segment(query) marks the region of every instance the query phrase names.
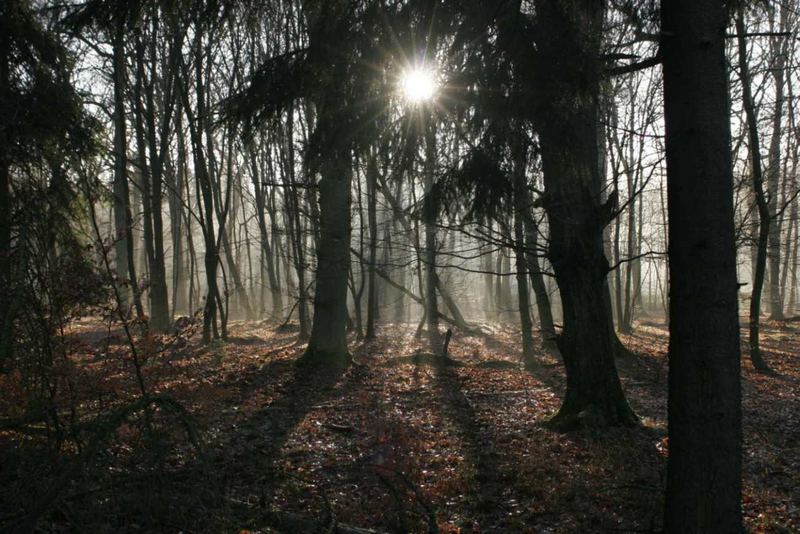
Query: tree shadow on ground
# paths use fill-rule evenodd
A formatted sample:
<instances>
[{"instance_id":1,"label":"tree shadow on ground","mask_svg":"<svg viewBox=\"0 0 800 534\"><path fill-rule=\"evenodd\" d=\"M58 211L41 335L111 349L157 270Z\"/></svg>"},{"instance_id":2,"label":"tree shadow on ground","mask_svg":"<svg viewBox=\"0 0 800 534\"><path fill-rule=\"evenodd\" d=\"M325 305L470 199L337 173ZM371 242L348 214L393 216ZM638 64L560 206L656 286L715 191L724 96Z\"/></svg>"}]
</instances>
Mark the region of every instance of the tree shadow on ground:
<instances>
[{"instance_id":1,"label":"tree shadow on ground","mask_svg":"<svg viewBox=\"0 0 800 534\"><path fill-rule=\"evenodd\" d=\"M477 418L474 408L462 389L461 376L450 366L434 366L435 403L440 406L444 416L453 424L459 436L465 444L465 455L474 470L472 481L470 487L474 493L472 497L476 500L475 506L480 524L485 524L490 515L501 505L504 486L504 475L500 470L499 460L492 428L484 424Z\"/></svg>"},{"instance_id":2,"label":"tree shadow on ground","mask_svg":"<svg viewBox=\"0 0 800 534\"><path fill-rule=\"evenodd\" d=\"M293 432L309 413L324 403L329 403L343 396L350 390L358 387L361 375L355 366L348 369L339 367L323 368L297 368L293 361L285 360L273 369L287 378L276 387L276 397L268 406L256 411L237 428L234 439L238 440L236 456L227 468L231 491L249 499L254 497L253 492L257 490L257 496L262 504L269 501L285 478L280 465L283 456L282 451Z\"/></svg>"}]
</instances>

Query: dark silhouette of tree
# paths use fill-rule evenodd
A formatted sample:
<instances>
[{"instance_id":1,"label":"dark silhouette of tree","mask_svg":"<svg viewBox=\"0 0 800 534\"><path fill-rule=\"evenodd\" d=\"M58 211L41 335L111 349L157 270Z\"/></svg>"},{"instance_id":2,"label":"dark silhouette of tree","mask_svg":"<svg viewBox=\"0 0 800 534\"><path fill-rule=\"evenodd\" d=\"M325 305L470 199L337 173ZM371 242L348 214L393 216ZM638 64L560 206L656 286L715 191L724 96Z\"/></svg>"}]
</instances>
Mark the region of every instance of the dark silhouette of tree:
<instances>
[{"instance_id":1,"label":"dark silhouette of tree","mask_svg":"<svg viewBox=\"0 0 800 534\"><path fill-rule=\"evenodd\" d=\"M530 99L525 108L538 137L545 192L537 201L547 212L550 237L548 255L559 288L564 317L562 332L557 341L567 369L567 392L561 408L551 423L566 430L581 425L631 425L638 420L625 399L618 377L614 359L622 349L613 328L611 302L606 279L609 267L603 248L603 229L611 220L616 207L614 196L604 198L605 177L601 173L598 131L600 88L603 64L600 60L604 2L536 2L533 16L522 12L520 4L511 4L504 9L484 10L483 14L499 29L498 43L512 60L520 80L530 91Z\"/></svg>"},{"instance_id":2,"label":"dark silhouette of tree","mask_svg":"<svg viewBox=\"0 0 800 534\"><path fill-rule=\"evenodd\" d=\"M749 352L752 363L757 370L764 372L769 371L769 367L761 355L760 346L760 321L762 293L767 265L767 258L770 235L770 228L773 223L770 211L770 204L764 186L764 177L760 144L755 107L752 92L749 68L747 57L744 18L744 9L740 4L737 8L736 21L738 60L739 72L743 89L742 98L746 116L753 187L759 221L758 226L757 252L750 303L749 336Z\"/></svg>"},{"instance_id":3,"label":"dark silhouette of tree","mask_svg":"<svg viewBox=\"0 0 800 534\"><path fill-rule=\"evenodd\" d=\"M661 50L663 54L669 223L670 314L669 380L669 451L665 523L667 533L705 532L741 532L741 452L742 448L739 333L734 223L732 165L731 161L728 86L725 50L726 12L724 2L696 2L689 0L665 0L662 4L662 31Z\"/></svg>"},{"instance_id":4,"label":"dark silhouette of tree","mask_svg":"<svg viewBox=\"0 0 800 534\"><path fill-rule=\"evenodd\" d=\"M41 165L50 170L47 199L50 206L42 206L44 222L48 229L48 248L53 251L59 229L69 234L69 228L62 228L72 195L64 169L66 160L82 158L92 151L95 125L84 113L79 98L70 82L71 59L54 32L43 27L27 1L11 0L0 5L0 289L0 368L11 357L14 345L14 324L17 314L24 305L22 286L25 282L30 252L27 239L19 234L25 231L25 224L14 220L20 209L15 202L15 180L32 179L32 168ZM20 196L24 197L27 185L18 183Z\"/></svg>"}]
</instances>

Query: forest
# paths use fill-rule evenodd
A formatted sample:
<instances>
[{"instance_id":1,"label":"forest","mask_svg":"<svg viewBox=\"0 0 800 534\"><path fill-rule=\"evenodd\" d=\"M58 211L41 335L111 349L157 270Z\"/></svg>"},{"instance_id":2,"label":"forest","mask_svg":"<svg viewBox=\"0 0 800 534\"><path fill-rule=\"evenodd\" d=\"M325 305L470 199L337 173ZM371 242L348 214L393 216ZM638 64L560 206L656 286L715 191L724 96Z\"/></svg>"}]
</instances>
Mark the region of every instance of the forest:
<instances>
[{"instance_id":1,"label":"forest","mask_svg":"<svg viewBox=\"0 0 800 534\"><path fill-rule=\"evenodd\" d=\"M800 127L795 82L800 83L800 1L786 0L1 0L0 5L0 532L342 533L787 533L800 531Z\"/></svg>"}]
</instances>

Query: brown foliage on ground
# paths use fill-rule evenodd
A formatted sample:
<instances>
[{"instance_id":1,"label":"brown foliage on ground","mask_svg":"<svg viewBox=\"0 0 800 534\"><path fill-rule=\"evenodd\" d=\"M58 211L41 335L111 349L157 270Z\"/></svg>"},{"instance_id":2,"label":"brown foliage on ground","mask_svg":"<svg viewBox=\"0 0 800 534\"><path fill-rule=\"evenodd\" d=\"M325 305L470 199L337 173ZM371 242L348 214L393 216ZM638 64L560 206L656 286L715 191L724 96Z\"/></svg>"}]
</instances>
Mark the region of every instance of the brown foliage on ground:
<instances>
[{"instance_id":1,"label":"brown foliage on ground","mask_svg":"<svg viewBox=\"0 0 800 534\"><path fill-rule=\"evenodd\" d=\"M165 346L153 339L143 371L152 396L176 399L188 412L201 444L189 444L184 436L172 436L169 454L156 461L159 476L138 471L137 450L145 446L140 422L122 422L103 445L102 460L79 464L82 472L46 471L25 478L25 453L40 441L32 426L0 430L0 450L6 468L0 471L0 485L35 496L37 489L62 484L42 527L56 529L65 524L103 525L123 531L151 530L268 531L272 511L296 512L329 525L334 521L392 532L530 532L659 531L666 455L666 328L658 323L639 324L635 335L622 339L634 354L618 363L625 390L642 423L641 428L554 433L542 424L557 411L565 380L558 358L542 352L535 372L522 370L516 331L498 326L486 335L453 334L448 355L464 365L438 366L413 354L428 350L407 325L382 325L377 341L351 343L355 364L343 371L297 369L293 361L303 352L294 332L254 323L234 325L230 341L201 347L196 335ZM800 382L798 322L765 324L765 355L777 374L760 375L744 362L745 489L744 509L749 530L782 533L800 529L800 453L798 449ZM76 345L67 373L73 373L70 403L78 418L93 419L135 400L138 394L122 334L85 319L70 333ZM9 374L1 379L0 418L19 413L23 387ZM143 499L137 504L107 496L115 486ZM103 520L82 515L80 508L95 505L106 510ZM143 518L144 510L168 501L163 516ZM62 446L60 457L81 458L79 447ZM164 407L154 407L145 424L155 426ZM0 525L16 515L0 502ZM85 473L99 466L116 474L93 477ZM183 422L180 415L163 421L164 428ZM140 493L162 496L147 500Z\"/></svg>"}]
</instances>

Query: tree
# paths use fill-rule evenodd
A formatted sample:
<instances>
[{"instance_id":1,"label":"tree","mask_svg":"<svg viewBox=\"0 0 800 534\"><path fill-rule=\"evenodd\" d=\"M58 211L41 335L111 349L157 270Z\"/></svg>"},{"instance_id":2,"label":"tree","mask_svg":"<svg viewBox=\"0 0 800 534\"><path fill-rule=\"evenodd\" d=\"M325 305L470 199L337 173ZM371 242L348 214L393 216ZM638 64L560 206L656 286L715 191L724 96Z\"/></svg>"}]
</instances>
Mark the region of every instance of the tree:
<instances>
[{"instance_id":1,"label":"tree","mask_svg":"<svg viewBox=\"0 0 800 534\"><path fill-rule=\"evenodd\" d=\"M210 342L212 337L225 339L227 335L225 328L225 309L223 305L217 279L219 260L219 237L225 230L224 217L218 217L218 228L215 232L215 214L227 212L219 205L221 200L215 192L215 185L219 185L217 165L213 165L214 151L213 136L209 135L210 119L207 109L209 86L205 83L212 59L210 49L217 26L205 18L206 13L197 9L192 11L192 22L194 26L194 35L190 44L192 63L188 64L184 58L180 58L178 89L182 105L182 111L186 116L192 151L195 178L202 202L198 202L200 213L199 221L205 244L204 259L207 291L203 314L202 338L204 343ZM192 100L191 81L194 81L194 104ZM221 333L217 325L218 315L221 320Z\"/></svg>"},{"instance_id":2,"label":"tree","mask_svg":"<svg viewBox=\"0 0 800 534\"><path fill-rule=\"evenodd\" d=\"M58 228L63 220L54 216L67 210L70 194L63 168L64 160L71 157L80 158L91 152L95 134L93 121L87 119L77 94L69 79L70 57L55 33L45 29L27 1L10 0L0 3L0 291L0 367L4 366L12 355L15 335L14 324L22 305L22 285L28 283L25 271L28 267L26 255L33 254L15 219L15 180L31 176L35 167L42 166L49 169L48 198L55 206L47 206L40 215L46 222L49 254L54 254L56 233L71 234L70 228Z\"/></svg>"},{"instance_id":3,"label":"tree","mask_svg":"<svg viewBox=\"0 0 800 534\"><path fill-rule=\"evenodd\" d=\"M143 169L143 174L149 176L149 188L145 189L145 201L149 201L150 220L148 224L152 226L152 245L147 248L153 252L149 259L151 318L151 324L155 329L163 331L170 325L170 319L165 262L162 211L165 161L169 150L169 142L173 129L172 120L177 101L176 90L177 56L180 52L183 40L183 28L177 23L166 24L163 28L159 21L161 17L173 22L175 13L159 12L156 6L148 9L150 33L142 35L147 38L147 58L145 58L144 43L137 43L136 63L137 83L143 86L143 91L135 91L145 98L137 98L137 115L144 115L148 155L149 169ZM149 79L145 79L144 62L149 63L151 70ZM159 38L168 44L162 47Z\"/></svg>"},{"instance_id":4,"label":"tree","mask_svg":"<svg viewBox=\"0 0 800 534\"><path fill-rule=\"evenodd\" d=\"M532 289L535 296L537 309L539 317L542 347L549 350L557 348L557 335L555 329L550 301L550 297L548 293L538 255L539 226L537 225L532 212L532 202L526 198L527 209L522 214L524 222L526 254Z\"/></svg>"},{"instance_id":5,"label":"tree","mask_svg":"<svg viewBox=\"0 0 800 534\"><path fill-rule=\"evenodd\" d=\"M366 188L369 234L368 284L367 315L365 338L373 340L376 336L376 323L378 307L378 295L376 281L376 272L378 233L377 212L377 175L379 171L376 154L372 153L368 155L366 174Z\"/></svg>"},{"instance_id":6,"label":"tree","mask_svg":"<svg viewBox=\"0 0 800 534\"><path fill-rule=\"evenodd\" d=\"M669 223L670 319L669 374L669 450L665 520L665 531L673 533L712 532L741 532L741 414L739 328L729 114L728 83L724 41L726 29L725 1L699 2L692 0L663 0L662 5L662 40Z\"/></svg>"},{"instance_id":7,"label":"tree","mask_svg":"<svg viewBox=\"0 0 800 534\"><path fill-rule=\"evenodd\" d=\"M251 179L260 239L271 296L271 319L275 320L279 319L283 308L282 296L278 282L273 251L275 243L270 241L270 236L266 217L269 206L267 195L266 186L262 183L263 179L260 172L256 148L251 141L245 143L245 150L248 160Z\"/></svg>"},{"instance_id":8,"label":"tree","mask_svg":"<svg viewBox=\"0 0 800 534\"><path fill-rule=\"evenodd\" d=\"M768 240L768 249L770 280L770 318L778 320L784 318L783 307L783 292L781 288L781 271L780 267L781 259L781 220L778 215L779 195L779 185L781 173L781 140L783 127L782 123L784 103L785 75L787 56L787 36L776 36L771 38L771 63L770 68L775 88L775 103L772 121L772 130L768 153L768 164L766 170L768 189L768 207L772 218ZM788 8L785 4L776 7L780 13L779 32L785 32L787 27ZM770 28L775 31L774 16L770 16Z\"/></svg>"},{"instance_id":9,"label":"tree","mask_svg":"<svg viewBox=\"0 0 800 534\"><path fill-rule=\"evenodd\" d=\"M9 290L11 282L11 223L11 154L9 149L11 145L11 126L10 121L11 101L11 70L12 24L15 20L19 7L16 2L4 2L0 9L0 60L0 287L7 293L0 304L0 367L9 358L12 349L13 325L13 299Z\"/></svg>"},{"instance_id":10,"label":"tree","mask_svg":"<svg viewBox=\"0 0 800 534\"><path fill-rule=\"evenodd\" d=\"M606 278L609 268L603 245L603 229L610 222L616 198L603 199L604 178L600 171L598 128L601 71L600 50L605 3L598 1L556 3L541 0L535 3L535 13L532 18L520 11L520 6L501 12L498 18L499 43L511 56L531 91L530 116L539 140L545 192L538 201L547 213L550 232L550 245L548 255L560 293L564 318L558 344L567 372L567 389L564 402L551 424L567 430L584 424L602 426L635 424L637 419L626 400L618 377L614 360L620 345L613 328L611 305Z\"/></svg>"},{"instance_id":11,"label":"tree","mask_svg":"<svg viewBox=\"0 0 800 534\"><path fill-rule=\"evenodd\" d=\"M755 106L752 93L750 76L746 50L744 16L743 6L737 7L736 24L738 51L738 62L743 91L742 96L746 117L753 188L759 221L757 244L757 251L750 303L749 332L749 352L752 363L757 370L764 372L769 371L769 367L761 355L759 338L760 332L761 298L767 264L767 257L772 219L769 206L770 202L764 189L764 180L760 144Z\"/></svg>"},{"instance_id":12,"label":"tree","mask_svg":"<svg viewBox=\"0 0 800 534\"><path fill-rule=\"evenodd\" d=\"M526 175L527 155L528 149L524 135L518 132L513 143L514 159L512 171L513 175L514 231L516 276L523 356L523 360L528 367L532 366L534 362L534 348L530 310L528 283L528 274L530 269L525 251L525 232L524 223L529 209L529 196L527 190ZM534 268L538 270L538 263Z\"/></svg>"},{"instance_id":13,"label":"tree","mask_svg":"<svg viewBox=\"0 0 800 534\"><path fill-rule=\"evenodd\" d=\"M347 294L347 282L350 265L351 203L350 191L352 176L351 142L346 129L352 118L349 114L348 105L352 97L347 90L351 57L336 50L334 43L341 43L342 36L352 31L352 14L345 2L337 0L317 5L308 4L309 42L315 56L315 64L327 67L320 73L328 83L326 89L312 96L317 115L316 134L317 163L321 178L319 182L320 238L313 321L309 342L303 358L304 362L336 365L348 362L350 358L346 342Z\"/></svg>"},{"instance_id":14,"label":"tree","mask_svg":"<svg viewBox=\"0 0 800 534\"><path fill-rule=\"evenodd\" d=\"M119 2L104 0L92 0L71 10L65 18L66 26L77 32L89 27L96 27L106 34L111 43L112 53L111 57L113 93L113 158L114 162L113 183L113 203L114 211L116 275L120 284L125 280L129 284L137 317L143 321L145 316L139 288L134 254L133 225L129 187L128 166L128 143L125 101L125 97L128 86L125 42L127 37L144 9L144 4L130 0ZM123 305L126 305L128 291L122 291Z\"/></svg>"}]
</instances>

